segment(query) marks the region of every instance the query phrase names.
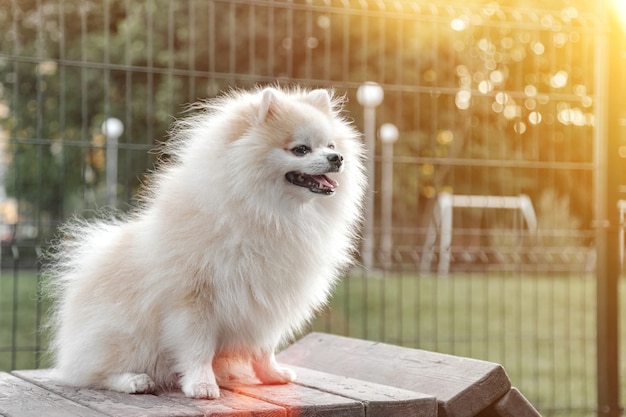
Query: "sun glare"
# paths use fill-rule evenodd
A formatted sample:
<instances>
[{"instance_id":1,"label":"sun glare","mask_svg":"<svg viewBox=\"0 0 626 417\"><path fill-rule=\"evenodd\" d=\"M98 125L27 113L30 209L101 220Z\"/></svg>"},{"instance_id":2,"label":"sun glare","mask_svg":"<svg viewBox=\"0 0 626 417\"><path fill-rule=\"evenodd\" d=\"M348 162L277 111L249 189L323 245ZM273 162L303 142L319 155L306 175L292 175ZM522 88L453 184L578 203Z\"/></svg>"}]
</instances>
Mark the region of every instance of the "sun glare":
<instances>
[{"instance_id":1,"label":"sun glare","mask_svg":"<svg viewBox=\"0 0 626 417\"><path fill-rule=\"evenodd\" d=\"M621 25L623 31L626 31L626 0L610 0L611 5L614 12L615 13L616 13Z\"/></svg>"}]
</instances>

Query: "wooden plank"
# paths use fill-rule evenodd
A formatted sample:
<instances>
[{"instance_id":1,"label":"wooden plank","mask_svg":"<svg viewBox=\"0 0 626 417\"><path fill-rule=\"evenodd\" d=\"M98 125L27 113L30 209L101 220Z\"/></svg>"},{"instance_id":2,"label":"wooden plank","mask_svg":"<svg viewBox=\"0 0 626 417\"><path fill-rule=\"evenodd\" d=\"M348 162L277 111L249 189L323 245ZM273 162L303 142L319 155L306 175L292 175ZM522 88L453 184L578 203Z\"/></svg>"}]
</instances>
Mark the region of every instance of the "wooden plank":
<instances>
[{"instance_id":1,"label":"wooden plank","mask_svg":"<svg viewBox=\"0 0 626 417\"><path fill-rule=\"evenodd\" d=\"M197 410L183 406L173 407L166 399L151 395L136 395L104 390L97 390L67 386L55 380L50 370L33 370L29 371L14 371L13 374L78 403L99 411L110 416L147 417L199 417L204 415Z\"/></svg>"},{"instance_id":2,"label":"wooden plank","mask_svg":"<svg viewBox=\"0 0 626 417\"><path fill-rule=\"evenodd\" d=\"M232 385L225 387L234 392L272 403L283 407L287 412L287 417L316 417L331 416L354 417L365 417L364 405L359 401L335 395L300 385L291 383L284 385Z\"/></svg>"},{"instance_id":3,"label":"wooden plank","mask_svg":"<svg viewBox=\"0 0 626 417\"><path fill-rule=\"evenodd\" d=\"M80 417L103 417L103 414L95 410L82 406L33 384L7 373L0 372L0 415L7 417L69 417L73 416Z\"/></svg>"},{"instance_id":4,"label":"wooden plank","mask_svg":"<svg viewBox=\"0 0 626 417\"><path fill-rule=\"evenodd\" d=\"M432 396L415 392L347 377L335 375L304 368L292 366L297 374L297 384L357 400L365 404L365 417L437 417L437 400Z\"/></svg>"},{"instance_id":5,"label":"wooden plank","mask_svg":"<svg viewBox=\"0 0 626 417\"><path fill-rule=\"evenodd\" d=\"M249 398L242 398L226 391L221 391L222 397L215 400L200 400L190 399L176 393L167 393L163 395L144 395L128 394L105 390L99 390L71 387L62 384L54 379L50 370L34 370L30 371L13 371L15 375L80 404L99 411L109 416L148 417L202 417L208 415L219 417L240 417L252 415L262 417L279 417L286 416L285 410L280 407Z\"/></svg>"},{"instance_id":6,"label":"wooden plank","mask_svg":"<svg viewBox=\"0 0 626 417\"><path fill-rule=\"evenodd\" d=\"M480 414L479 417L542 417L539 413L525 397L515 388L513 388L494 404Z\"/></svg>"},{"instance_id":7,"label":"wooden plank","mask_svg":"<svg viewBox=\"0 0 626 417\"><path fill-rule=\"evenodd\" d=\"M169 392L161 394L173 404L178 404L186 406L191 406L200 411L207 416L215 416L222 415L236 417L286 417L287 413L284 408L268 402L258 400L254 398L239 394L226 390L221 390L219 400L204 400L190 399L184 396L183 391Z\"/></svg>"},{"instance_id":8,"label":"wooden plank","mask_svg":"<svg viewBox=\"0 0 626 417\"><path fill-rule=\"evenodd\" d=\"M431 395L437 398L439 417L472 417L507 393L511 387L509 379L501 365L494 363L379 343L320 333L311 333L286 349L278 355L278 360L284 363L355 378Z\"/></svg>"}]
</instances>

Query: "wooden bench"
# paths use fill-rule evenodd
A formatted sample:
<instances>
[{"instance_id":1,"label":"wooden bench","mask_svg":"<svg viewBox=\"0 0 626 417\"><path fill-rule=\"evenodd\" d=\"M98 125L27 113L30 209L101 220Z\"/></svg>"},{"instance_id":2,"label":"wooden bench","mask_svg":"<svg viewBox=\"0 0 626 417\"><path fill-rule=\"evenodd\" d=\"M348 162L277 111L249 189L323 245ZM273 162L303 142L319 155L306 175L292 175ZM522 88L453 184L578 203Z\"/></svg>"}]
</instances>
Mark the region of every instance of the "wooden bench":
<instances>
[{"instance_id":1,"label":"wooden bench","mask_svg":"<svg viewBox=\"0 0 626 417\"><path fill-rule=\"evenodd\" d=\"M426 394L438 399L438 417L541 417L537 411L511 383L503 367L495 363L373 342L321 333L311 333L279 354L277 359L283 363L293 365L304 365L308 368Z\"/></svg>"},{"instance_id":2,"label":"wooden bench","mask_svg":"<svg viewBox=\"0 0 626 417\"><path fill-rule=\"evenodd\" d=\"M217 416L299 417L310 416L409 417L466 416L491 417L535 417L540 416L516 389L512 389L503 367L492 363L318 333L311 333L279 354L279 361L293 368L298 373L298 381L292 384L275 386L248 385L224 387L218 400L197 400L186 398L179 392L170 392L157 395L133 395L103 390L94 390L64 386L53 379L49 370L34 370L0 373L0 415L7 417L53 417L70 416L93 417L113 416L176 417Z\"/></svg>"}]
</instances>

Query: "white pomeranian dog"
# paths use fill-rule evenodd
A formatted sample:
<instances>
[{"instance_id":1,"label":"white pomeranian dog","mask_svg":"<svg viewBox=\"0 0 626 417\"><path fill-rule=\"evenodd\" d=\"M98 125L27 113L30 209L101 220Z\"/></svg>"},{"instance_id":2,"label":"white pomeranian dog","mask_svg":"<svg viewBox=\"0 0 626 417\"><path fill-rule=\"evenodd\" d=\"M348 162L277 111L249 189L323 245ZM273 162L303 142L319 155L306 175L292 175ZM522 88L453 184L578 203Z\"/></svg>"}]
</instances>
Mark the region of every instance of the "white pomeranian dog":
<instances>
[{"instance_id":1,"label":"white pomeranian dog","mask_svg":"<svg viewBox=\"0 0 626 417\"><path fill-rule=\"evenodd\" d=\"M107 389L130 393L144 393L180 387L187 397L213 399L220 395L215 371L226 367L227 378L233 378L229 363L245 364L262 384L282 384L295 380L294 372L278 365L273 354L278 345L303 327L324 304L337 278L352 261L366 183L360 134L342 115L342 100L326 89L270 88L236 92L192 106L196 114L175 123L166 150L173 158L153 174L141 207L120 221L74 221L65 226L48 271L57 300L52 320L54 363L61 379L71 385Z\"/></svg>"}]
</instances>

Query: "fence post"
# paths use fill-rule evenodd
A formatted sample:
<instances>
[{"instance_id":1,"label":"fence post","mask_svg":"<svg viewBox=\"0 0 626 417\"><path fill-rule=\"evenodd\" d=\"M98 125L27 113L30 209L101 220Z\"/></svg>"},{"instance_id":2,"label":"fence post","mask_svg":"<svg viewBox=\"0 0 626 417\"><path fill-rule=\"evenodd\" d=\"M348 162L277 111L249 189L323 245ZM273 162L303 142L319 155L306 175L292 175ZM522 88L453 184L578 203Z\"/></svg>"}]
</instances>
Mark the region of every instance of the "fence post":
<instances>
[{"instance_id":1,"label":"fence post","mask_svg":"<svg viewBox=\"0 0 626 417\"><path fill-rule=\"evenodd\" d=\"M597 290L597 377L598 417L617 417L623 415L619 402L619 283L620 269L618 249L619 233L619 219L617 205L619 198L619 188L621 177L619 150L619 136L620 104L623 85L620 65L623 61L621 42L622 38L621 29L614 13L607 13L604 2L598 9L599 22L609 31L600 27L596 41L596 73L597 115L594 140L595 174L594 187L597 264L596 268Z\"/></svg>"}]
</instances>

